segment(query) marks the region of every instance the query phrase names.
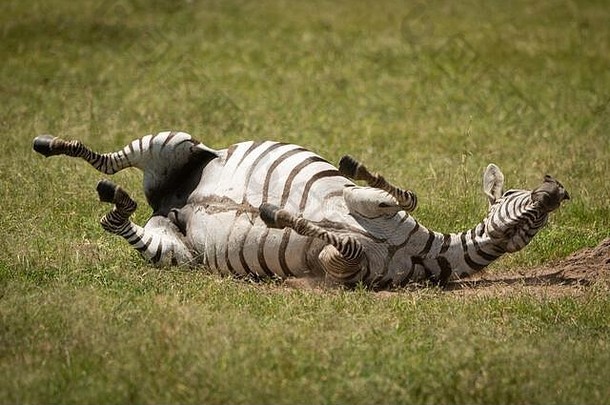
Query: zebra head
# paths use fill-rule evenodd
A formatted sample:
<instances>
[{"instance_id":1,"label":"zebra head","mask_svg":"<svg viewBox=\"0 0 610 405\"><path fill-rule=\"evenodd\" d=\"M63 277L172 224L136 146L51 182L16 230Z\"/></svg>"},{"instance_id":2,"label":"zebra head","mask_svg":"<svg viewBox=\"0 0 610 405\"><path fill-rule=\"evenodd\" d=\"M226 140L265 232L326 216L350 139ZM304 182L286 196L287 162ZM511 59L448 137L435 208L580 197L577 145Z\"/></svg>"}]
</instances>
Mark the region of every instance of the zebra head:
<instances>
[{"instance_id":1,"label":"zebra head","mask_svg":"<svg viewBox=\"0 0 610 405\"><path fill-rule=\"evenodd\" d=\"M483 223L482 231L488 236L493 244L504 251L510 253L518 251L525 247L542 227L546 224L549 213L557 209L563 200L568 200L570 196L561 183L551 176L546 175L541 185L531 191L512 189L504 192L504 176L496 165L490 164L484 173L483 182L484 191L489 200L489 212Z\"/></svg>"}]
</instances>

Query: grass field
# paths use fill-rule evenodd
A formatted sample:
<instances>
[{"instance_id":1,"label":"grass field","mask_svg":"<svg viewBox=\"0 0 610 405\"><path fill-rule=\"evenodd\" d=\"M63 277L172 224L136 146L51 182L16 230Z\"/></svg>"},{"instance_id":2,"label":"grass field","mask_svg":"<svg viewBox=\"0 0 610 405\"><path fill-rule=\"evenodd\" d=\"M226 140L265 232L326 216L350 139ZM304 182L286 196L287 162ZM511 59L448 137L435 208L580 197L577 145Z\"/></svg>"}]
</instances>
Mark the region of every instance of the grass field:
<instances>
[{"instance_id":1,"label":"grass field","mask_svg":"<svg viewBox=\"0 0 610 405\"><path fill-rule=\"evenodd\" d=\"M5 0L0 3L0 122L4 149L0 161L1 238L0 243L0 403L303 403L610 403L610 290L598 284L569 294L460 295L429 288L385 295L362 290L300 290L274 284L252 284L179 269L159 270L148 266L120 239L104 232L97 221L109 208L96 200L95 185L102 176L80 161L58 158L44 159L31 151L32 137L44 133L82 140L97 150L115 150L138 136L167 129L184 130L217 149L243 139L274 139L308 146L333 162L348 152L396 182L417 191L421 203L415 217L435 231L458 231L480 221L487 208L480 181L483 168L491 161L503 168L509 188L534 187L547 172L561 180L573 197L525 250L491 265L490 272L511 271L549 263L610 236L610 8L605 1L469 1L465 2L337 1L129 1ZM135 220L142 224L147 217L139 172L130 171L114 176L141 204Z\"/></svg>"}]
</instances>

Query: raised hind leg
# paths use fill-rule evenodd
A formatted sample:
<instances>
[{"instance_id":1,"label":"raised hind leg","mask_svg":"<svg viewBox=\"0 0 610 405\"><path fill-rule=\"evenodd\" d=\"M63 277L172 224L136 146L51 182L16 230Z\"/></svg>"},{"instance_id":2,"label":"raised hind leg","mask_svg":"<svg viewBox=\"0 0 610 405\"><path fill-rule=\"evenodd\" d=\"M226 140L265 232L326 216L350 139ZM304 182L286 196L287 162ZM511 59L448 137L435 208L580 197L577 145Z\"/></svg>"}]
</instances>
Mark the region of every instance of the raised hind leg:
<instances>
[{"instance_id":1,"label":"raised hind leg","mask_svg":"<svg viewBox=\"0 0 610 405\"><path fill-rule=\"evenodd\" d=\"M64 155L81 158L89 163L99 171L108 174L112 174L129 167L136 167L153 173L158 177L163 177L161 173L166 173L172 169L178 170L187 165L207 159L211 159L217 156L215 151L206 147L195 140L190 135L183 132L171 132L167 131L152 135L147 135L134 141L127 145L122 150L101 154L93 151L81 142L76 140L69 141L50 135L40 135L33 140L33 150L47 157L57 155Z\"/></svg>"},{"instance_id":2,"label":"raised hind leg","mask_svg":"<svg viewBox=\"0 0 610 405\"><path fill-rule=\"evenodd\" d=\"M44 156L63 155L81 158L103 173L112 174L129 167L136 167L142 170L144 175L143 186L147 200L156 215L167 215L171 209L184 206L188 197L199 183L203 167L218 156L217 152L196 141L188 133L167 131L152 135L147 135L132 142L121 150L102 154L93 151L79 141L68 141L49 135L42 135L35 138L33 144L33 149Z\"/></svg>"},{"instance_id":3,"label":"raised hind leg","mask_svg":"<svg viewBox=\"0 0 610 405\"><path fill-rule=\"evenodd\" d=\"M172 223L167 217L159 216L153 216L143 228L133 223L129 218L136 210L137 204L122 188L107 180L103 180L98 183L97 190L100 200L114 204L113 209L100 220L102 227L107 231L121 236L127 240L132 247L139 251L144 258L155 264L163 263L180 264L187 264L193 262L193 255L183 242L183 238L177 226Z\"/></svg>"},{"instance_id":4,"label":"raised hind leg","mask_svg":"<svg viewBox=\"0 0 610 405\"><path fill-rule=\"evenodd\" d=\"M377 188L386 191L396 199L401 208L407 212L413 212L417 205L417 197L415 193L409 190L405 190L397 187L387 182L385 178L379 174L370 172L365 166L349 155L347 155L341 158L339 165L339 171L345 176L357 180L363 180L371 187Z\"/></svg>"},{"instance_id":5,"label":"raised hind leg","mask_svg":"<svg viewBox=\"0 0 610 405\"><path fill-rule=\"evenodd\" d=\"M350 235L339 235L324 229L303 218L297 217L285 210L273 205L265 203L259 207L261 218L270 228L290 228L300 235L317 238L329 243L320 253L318 257L323 268L334 280L347 285L353 285L362 279L363 270L366 266L365 257L362 246L358 240Z\"/></svg>"},{"instance_id":6,"label":"raised hind leg","mask_svg":"<svg viewBox=\"0 0 610 405\"><path fill-rule=\"evenodd\" d=\"M75 140L67 141L51 135L40 135L33 140L33 149L46 157L57 155L64 155L81 158L89 163L99 171L108 174L113 174L127 167L131 167L131 162L127 152L125 150L117 152L102 154L93 151L79 141Z\"/></svg>"}]
</instances>

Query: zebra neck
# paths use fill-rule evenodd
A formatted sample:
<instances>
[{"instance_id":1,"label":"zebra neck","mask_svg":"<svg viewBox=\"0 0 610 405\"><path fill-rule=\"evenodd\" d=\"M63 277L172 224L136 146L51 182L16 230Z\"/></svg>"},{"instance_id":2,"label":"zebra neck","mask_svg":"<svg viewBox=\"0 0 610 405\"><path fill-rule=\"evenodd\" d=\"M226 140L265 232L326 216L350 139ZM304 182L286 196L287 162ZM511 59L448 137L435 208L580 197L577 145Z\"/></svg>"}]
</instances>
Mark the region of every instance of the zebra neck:
<instances>
[{"instance_id":1,"label":"zebra neck","mask_svg":"<svg viewBox=\"0 0 610 405\"><path fill-rule=\"evenodd\" d=\"M453 273L459 277L464 277L478 272L503 255L505 250L495 244L485 231L485 227L484 223L480 223L472 229L455 234L445 235L445 238L450 237L449 246L445 255L438 255L445 257L451 267Z\"/></svg>"}]
</instances>

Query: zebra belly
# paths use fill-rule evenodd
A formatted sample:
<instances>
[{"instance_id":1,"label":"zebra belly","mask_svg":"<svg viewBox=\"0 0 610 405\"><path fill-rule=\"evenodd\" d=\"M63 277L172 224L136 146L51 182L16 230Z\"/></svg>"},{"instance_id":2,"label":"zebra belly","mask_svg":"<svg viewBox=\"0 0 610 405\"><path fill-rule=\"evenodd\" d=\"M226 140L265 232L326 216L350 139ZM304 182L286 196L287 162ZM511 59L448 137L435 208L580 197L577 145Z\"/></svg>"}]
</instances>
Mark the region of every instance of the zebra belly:
<instances>
[{"instance_id":1,"label":"zebra belly","mask_svg":"<svg viewBox=\"0 0 610 405\"><path fill-rule=\"evenodd\" d=\"M240 277L251 275L257 275L263 277L300 277L317 275L315 262L312 258L321 248L318 243L310 238L301 236L288 229L281 230L268 228L256 213L231 210L213 213L201 207L196 209L189 223L187 234L190 244L200 257L204 266L223 275L232 275Z\"/></svg>"}]
</instances>

